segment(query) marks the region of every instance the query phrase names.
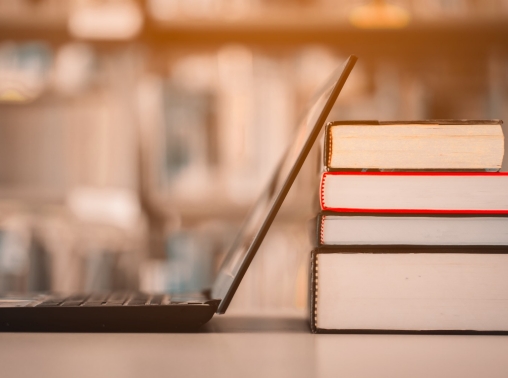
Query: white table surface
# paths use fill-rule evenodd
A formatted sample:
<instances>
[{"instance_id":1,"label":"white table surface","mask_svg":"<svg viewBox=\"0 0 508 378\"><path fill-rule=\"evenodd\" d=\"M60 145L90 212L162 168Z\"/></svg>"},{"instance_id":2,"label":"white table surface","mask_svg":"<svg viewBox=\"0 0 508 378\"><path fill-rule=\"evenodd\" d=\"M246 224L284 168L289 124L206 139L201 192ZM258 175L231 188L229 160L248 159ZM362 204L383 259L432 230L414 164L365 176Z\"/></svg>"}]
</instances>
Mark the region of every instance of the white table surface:
<instances>
[{"instance_id":1,"label":"white table surface","mask_svg":"<svg viewBox=\"0 0 508 378\"><path fill-rule=\"evenodd\" d=\"M309 333L306 321L300 318L262 317L249 318L227 315L214 318L206 329L199 333L151 334L92 334L6 333L0 334L0 377L10 377L95 377L275 377L279 378L318 377L462 377L508 377L508 336L447 336L425 335L314 335Z\"/></svg>"}]
</instances>

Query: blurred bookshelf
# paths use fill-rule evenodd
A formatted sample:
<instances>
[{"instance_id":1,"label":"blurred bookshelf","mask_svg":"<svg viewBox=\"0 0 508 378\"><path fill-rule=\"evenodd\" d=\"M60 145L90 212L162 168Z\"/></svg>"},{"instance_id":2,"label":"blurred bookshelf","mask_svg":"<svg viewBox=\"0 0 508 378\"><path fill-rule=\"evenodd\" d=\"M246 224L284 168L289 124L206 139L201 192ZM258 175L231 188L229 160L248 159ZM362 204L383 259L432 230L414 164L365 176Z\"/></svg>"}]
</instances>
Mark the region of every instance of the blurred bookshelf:
<instances>
[{"instance_id":1,"label":"blurred bookshelf","mask_svg":"<svg viewBox=\"0 0 508 378\"><path fill-rule=\"evenodd\" d=\"M219 247L227 244L270 175L291 137L296 121L310 95L350 53L361 58L330 116L330 119L508 118L508 0L384 0L302 0L296 1L232 0L74 0L0 0L0 291L10 287L26 289L30 274L27 262L37 243L52 257L54 277L42 286L64 291L139 285L146 290L173 290L209 282L222 255ZM316 210L316 185L319 153L316 149L300 174L256 263L241 288L247 299L238 300L238 307L304 306L306 285L307 221ZM2 268L3 232L8 243L25 250L24 259ZM204 276L197 280L177 274L188 265ZM270 294L268 282L285 281L281 290ZM185 256L177 254L174 245L184 245ZM94 285L94 273L107 278ZM254 294L256 287L266 287L266 292Z\"/></svg>"},{"instance_id":2,"label":"blurred bookshelf","mask_svg":"<svg viewBox=\"0 0 508 378\"><path fill-rule=\"evenodd\" d=\"M356 6L369 3L369 1L311 1L304 5L296 1L275 2L275 5L256 1L231 2L244 5L235 7L220 1L196 1L184 6L182 1L142 1L136 2L144 13L144 22L140 32L132 38L120 40L104 38L96 40L92 38L73 36L68 27L68 20L73 1L47 0L43 1L20 1L27 6L13 7L0 6L0 38L14 40L43 40L56 45L78 39L88 41L98 45L108 45L138 43L156 48L167 46L200 48L227 43L243 43L255 45L293 48L299 45L316 43L368 56L388 56L402 58L408 53L421 55L433 52L449 55L459 52L474 54L488 53L491 48L507 49L508 45L505 35L508 31L508 7L505 0L491 1L432 1L427 4L428 12L422 12L427 7L423 1L397 1L387 2L398 4L412 14L410 21L404 27L355 27L348 18L348 13ZM167 7L160 5L161 11L150 3L175 4ZM198 11L200 4L204 9ZM157 17L151 15L159 12Z\"/></svg>"}]
</instances>

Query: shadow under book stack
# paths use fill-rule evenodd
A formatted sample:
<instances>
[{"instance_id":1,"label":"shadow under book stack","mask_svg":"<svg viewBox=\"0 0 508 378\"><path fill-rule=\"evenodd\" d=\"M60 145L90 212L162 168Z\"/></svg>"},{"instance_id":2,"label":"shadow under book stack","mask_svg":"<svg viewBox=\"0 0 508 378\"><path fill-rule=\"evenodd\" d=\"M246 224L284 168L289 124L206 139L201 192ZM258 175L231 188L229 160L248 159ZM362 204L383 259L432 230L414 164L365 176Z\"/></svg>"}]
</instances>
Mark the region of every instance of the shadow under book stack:
<instances>
[{"instance_id":1,"label":"shadow under book stack","mask_svg":"<svg viewBox=\"0 0 508 378\"><path fill-rule=\"evenodd\" d=\"M368 333L508 333L508 173L499 173L504 153L504 138L500 121L434 120L403 122L336 122L327 124L324 151L325 170L322 174L320 191L321 211L317 218L316 249L312 252L310 318L312 332Z\"/></svg>"}]
</instances>

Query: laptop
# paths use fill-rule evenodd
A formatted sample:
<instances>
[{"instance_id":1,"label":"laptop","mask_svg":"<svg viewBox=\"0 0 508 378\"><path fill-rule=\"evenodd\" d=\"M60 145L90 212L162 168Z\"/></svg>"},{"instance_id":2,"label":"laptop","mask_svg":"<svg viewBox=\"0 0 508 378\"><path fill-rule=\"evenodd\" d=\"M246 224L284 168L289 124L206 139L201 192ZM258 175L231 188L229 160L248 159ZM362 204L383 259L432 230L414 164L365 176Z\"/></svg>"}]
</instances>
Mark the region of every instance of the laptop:
<instances>
[{"instance_id":1,"label":"laptop","mask_svg":"<svg viewBox=\"0 0 508 378\"><path fill-rule=\"evenodd\" d=\"M0 297L0 331L83 332L156 332L179 331L197 329L211 319L214 314L224 314L232 300L243 278L312 147L318 137L335 102L357 60L356 56L350 56L343 65L336 70L321 90L316 93L295 131L295 137L278 166L267 187L249 213L246 220L225 257L212 288L203 293L170 295L135 292L92 293L62 296L44 294L30 295L11 295Z\"/></svg>"}]
</instances>

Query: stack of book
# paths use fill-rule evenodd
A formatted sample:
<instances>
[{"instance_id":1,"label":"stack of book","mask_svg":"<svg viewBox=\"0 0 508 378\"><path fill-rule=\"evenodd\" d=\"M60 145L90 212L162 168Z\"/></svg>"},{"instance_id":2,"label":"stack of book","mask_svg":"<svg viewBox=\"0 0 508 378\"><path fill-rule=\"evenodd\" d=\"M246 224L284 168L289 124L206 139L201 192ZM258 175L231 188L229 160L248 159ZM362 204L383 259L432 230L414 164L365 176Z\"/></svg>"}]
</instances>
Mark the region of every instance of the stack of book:
<instances>
[{"instance_id":1,"label":"stack of book","mask_svg":"<svg viewBox=\"0 0 508 378\"><path fill-rule=\"evenodd\" d=\"M327 124L324 149L324 171L321 177L320 196L321 212L318 216L315 239L317 247L312 253L311 276L311 328L313 332L418 332L441 333L466 332L508 332L508 174L500 172L504 151L504 138L500 121L449 121L388 122L336 122Z\"/></svg>"}]
</instances>

